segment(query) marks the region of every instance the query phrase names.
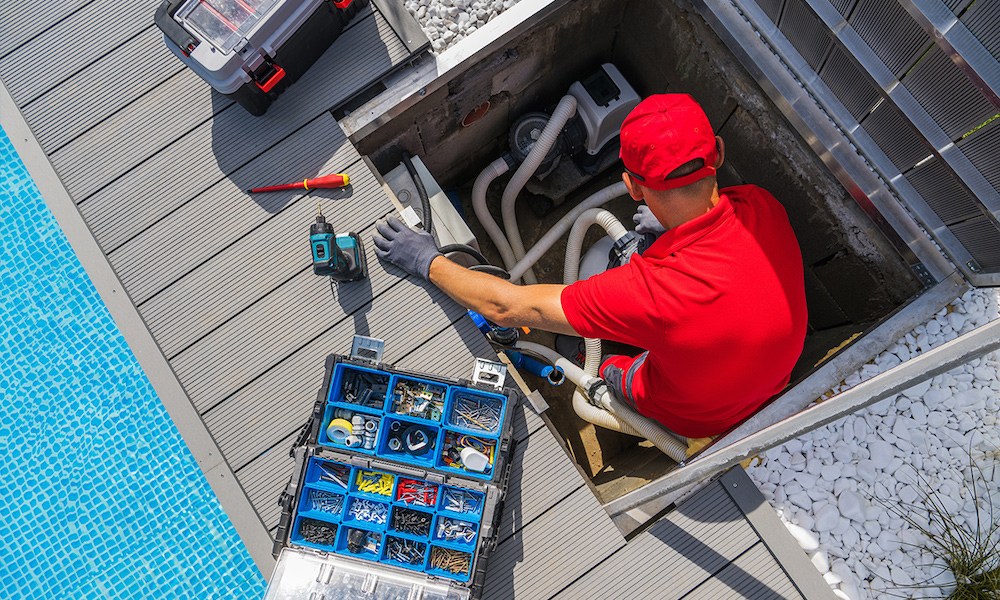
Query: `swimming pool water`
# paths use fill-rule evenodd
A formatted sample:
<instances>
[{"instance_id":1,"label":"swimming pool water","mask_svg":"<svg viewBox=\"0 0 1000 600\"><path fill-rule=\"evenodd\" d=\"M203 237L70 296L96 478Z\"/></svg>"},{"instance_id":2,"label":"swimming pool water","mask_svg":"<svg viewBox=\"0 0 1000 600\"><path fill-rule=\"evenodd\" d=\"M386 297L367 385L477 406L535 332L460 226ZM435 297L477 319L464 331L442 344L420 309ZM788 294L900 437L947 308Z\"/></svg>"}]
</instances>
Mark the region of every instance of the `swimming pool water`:
<instances>
[{"instance_id":1,"label":"swimming pool water","mask_svg":"<svg viewBox=\"0 0 1000 600\"><path fill-rule=\"evenodd\" d=\"M6 136L0 129L0 370L0 599L262 598L265 584L212 491Z\"/></svg>"}]
</instances>

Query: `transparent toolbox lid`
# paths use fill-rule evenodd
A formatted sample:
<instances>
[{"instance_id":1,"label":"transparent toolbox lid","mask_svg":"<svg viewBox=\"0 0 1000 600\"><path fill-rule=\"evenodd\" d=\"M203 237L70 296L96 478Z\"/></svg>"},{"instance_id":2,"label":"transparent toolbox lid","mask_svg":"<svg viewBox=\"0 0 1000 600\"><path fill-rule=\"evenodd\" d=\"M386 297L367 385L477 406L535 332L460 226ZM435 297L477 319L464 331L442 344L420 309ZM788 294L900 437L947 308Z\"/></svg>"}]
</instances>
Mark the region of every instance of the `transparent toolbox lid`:
<instances>
[{"instance_id":1,"label":"transparent toolbox lid","mask_svg":"<svg viewBox=\"0 0 1000 600\"><path fill-rule=\"evenodd\" d=\"M285 547L280 554L264 600L303 600L313 598L364 598L368 600L391 600L413 598L424 600L468 600L471 590L431 580L425 576L398 571L372 564L362 564L332 555L320 556Z\"/></svg>"},{"instance_id":2,"label":"transparent toolbox lid","mask_svg":"<svg viewBox=\"0 0 1000 600\"><path fill-rule=\"evenodd\" d=\"M187 0L175 13L174 18L193 34L210 43L224 53L230 52L247 34L278 2L278 0Z\"/></svg>"}]
</instances>

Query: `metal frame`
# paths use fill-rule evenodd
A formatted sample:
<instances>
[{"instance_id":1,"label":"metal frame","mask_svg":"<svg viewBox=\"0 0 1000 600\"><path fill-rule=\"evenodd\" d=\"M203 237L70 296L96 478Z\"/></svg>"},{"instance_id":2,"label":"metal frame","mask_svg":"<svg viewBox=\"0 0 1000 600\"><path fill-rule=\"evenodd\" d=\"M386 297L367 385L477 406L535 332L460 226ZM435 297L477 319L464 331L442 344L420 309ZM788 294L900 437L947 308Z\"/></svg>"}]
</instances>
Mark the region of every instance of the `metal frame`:
<instances>
[{"instance_id":1,"label":"metal frame","mask_svg":"<svg viewBox=\"0 0 1000 600\"><path fill-rule=\"evenodd\" d=\"M1000 223L1000 195L890 70L881 61L864 41L828 0L804 0L829 29L833 39L841 44L873 79L885 98L912 124L945 166L964 184L994 222ZM892 163L875 156L869 148L865 148L877 168L888 175L887 179L898 188L902 196L921 221L927 224L947 251L952 253L960 267L969 279L978 285L1000 285L1000 273L990 276L979 273L979 268L971 256L965 257L964 247L951 234L944 236L938 225L941 221L903 178L894 176L898 171Z\"/></svg>"},{"instance_id":2,"label":"metal frame","mask_svg":"<svg viewBox=\"0 0 1000 600\"><path fill-rule=\"evenodd\" d=\"M869 151L884 158L883 154L846 109L756 4L740 2L739 7L730 0L693 0L695 6L798 132L878 227L925 284L930 285L947 277L954 269L925 231L893 195L886 180L908 185L888 159L883 159L895 172L895 179L879 177L858 150ZM950 241L964 249L936 216L931 223L939 226L934 233L940 233L942 243ZM915 191L909 188L929 214L934 215Z\"/></svg>"},{"instance_id":3,"label":"metal frame","mask_svg":"<svg viewBox=\"0 0 1000 600\"><path fill-rule=\"evenodd\" d=\"M942 49L994 106L1000 109L1000 65L958 18L941 0L898 0L901 4L936 42Z\"/></svg>"},{"instance_id":4,"label":"metal frame","mask_svg":"<svg viewBox=\"0 0 1000 600\"><path fill-rule=\"evenodd\" d=\"M738 443L764 428L770 427L798 414L853 372L882 352L903 335L930 318L969 289L969 285L957 272L953 272L948 278L928 289L891 315L876 327L817 368L801 381L793 385L774 401L731 431L719 437L711 444L687 460L684 464L695 464ZM624 498L648 488L653 489L669 481L671 489L635 507L611 515L620 529L627 534L643 525L664 509L704 486L709 481L699 479L675 480L679 471L673 471L665 476L621 497ZM833 404L840 401L839 396L826 401Z\"/></svg>"},{"instance_id":5,"label":"metal frame","mask_svg":"<svg viewBox=\"0 0 1000 600\"><path fill-rule=\"evenodd\" d=\"M968 363L1000 348L1000 319L990 323L901 364L830 399L751 435L708 456L680 468L605 505L605 509L614 517L696 482L707 478L750 457L785 443L817 428L826 425L886 399L926 380Z\"/></svg>"}]
</instances>

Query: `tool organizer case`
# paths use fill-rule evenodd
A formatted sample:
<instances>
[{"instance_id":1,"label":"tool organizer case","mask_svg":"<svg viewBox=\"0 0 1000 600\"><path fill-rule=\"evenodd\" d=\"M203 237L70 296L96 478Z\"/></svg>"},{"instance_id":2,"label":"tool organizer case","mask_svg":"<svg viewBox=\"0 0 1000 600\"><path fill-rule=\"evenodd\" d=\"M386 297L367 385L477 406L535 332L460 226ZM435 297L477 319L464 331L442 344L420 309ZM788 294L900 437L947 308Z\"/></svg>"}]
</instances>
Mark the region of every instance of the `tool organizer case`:
<instances>
[{"instance_id":1,"label":"tool organizer case","mask_svg":"<svg viewBox=\"0 0 1000 600\"><path fill-rule=\"evenodd\" d=\"M273 554L280 559L266 597L271 600L322 594L329 598L352 591L366 598L406 598L417 587L424 599L478 598L482 590L488 555L495 545L513 450L512 410L521 395L520 390L399 370L367 360L332 355L327 358L325 377L309 422L292 451L296 461L295 472L281 500L283 510ZM466 470L460 452L448 449L462 442L486 451L492 444L488 469ZM409 431L410 452L389 442L404 436ZM370 435L361 441L347 439L360 427ZM479 361L500 369L499 383L503 381L503 367Z\"/></svg>"},{"instance_id":2,"label":"tool organizer case","mask_svg":"<svg viewBox=\"0 0 1000 600\"><path fill-rule=\"evenodd\" d=\"M290 85L300 78L339 36L344 27L369 0L163 0L155 14L154 21L164 34L166 46L183 62L219 92L238 103L253 115L262 116L273 101Z\"/></svg>"}]
</instances>

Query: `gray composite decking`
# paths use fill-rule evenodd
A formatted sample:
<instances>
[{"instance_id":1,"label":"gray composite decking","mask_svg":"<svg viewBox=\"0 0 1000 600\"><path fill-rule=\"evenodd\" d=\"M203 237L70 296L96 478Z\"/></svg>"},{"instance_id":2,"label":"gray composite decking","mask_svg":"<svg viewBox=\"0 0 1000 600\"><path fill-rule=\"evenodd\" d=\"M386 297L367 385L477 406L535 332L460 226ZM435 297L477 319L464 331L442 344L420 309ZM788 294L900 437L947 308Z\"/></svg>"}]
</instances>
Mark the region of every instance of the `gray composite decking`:
<instances>
[{"instance_id":1,"label":"gray composite decking","mask_svg":"<svg viewBox=\"0 0 1000 600\"><path fill-rule=\"evenodd\" d=\"M64 198L78 227L63 225L69 237L92 249L80 257L262 570L270 564L259 549L268 547L280 515L276 500L291 472L288 448L308 415L322 378L325 355L348 352L354 333L386 339L384 363L445 376L468 376L475 358L496 356L462 310L442 293L375 259L369 242L374 222L394 210L374 175L347 139L329 111L413 56L377 9L365 9L307 75L282 95L263 118L254 117L212 90L168 52L152 22L155 0L39 2L18 0L0 3L0 82L19 115L0 114L5 126L24 124L44 159L24 158L51 206ZM788 553L780 527L742 471L734 470L628 543L622 537L546 423L523 405L515 411L516 450L498 546L491 558L484 597L529 599L597 597L775 598L832 597L800 551ZM319 203L338 231L356 230L368 244L368 279L334 288L311 272L305 238ZM248 196L244 189L331 172L349 173L349 188Z\"/></svg>"}]
</instances>

